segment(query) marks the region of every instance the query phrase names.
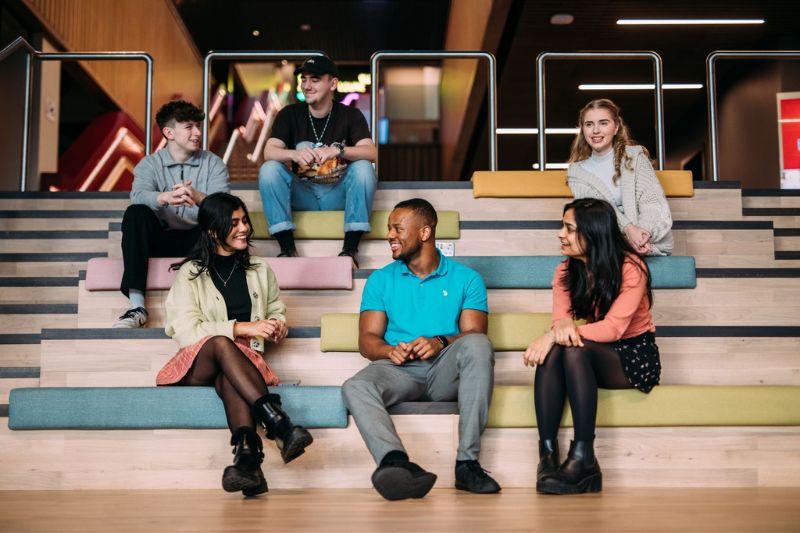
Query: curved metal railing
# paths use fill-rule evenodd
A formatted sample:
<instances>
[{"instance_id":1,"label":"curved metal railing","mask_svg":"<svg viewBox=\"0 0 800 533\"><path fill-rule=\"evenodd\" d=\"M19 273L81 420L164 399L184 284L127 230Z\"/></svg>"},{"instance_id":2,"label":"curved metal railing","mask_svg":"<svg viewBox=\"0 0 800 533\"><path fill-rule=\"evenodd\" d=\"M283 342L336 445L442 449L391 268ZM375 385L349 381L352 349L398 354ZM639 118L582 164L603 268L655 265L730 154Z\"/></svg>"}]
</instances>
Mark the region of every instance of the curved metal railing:
<instances>
[{"instance_id":1,"label":"curved metal railing","mask_svg":"<svg viewBox=\"0 0 800 533\"><path fill-rule=\"evenodd\" d=\"M663 63L659 54L651 51L635 52L613 51L603 51L599 52L542 52L537 57L537 110L538 132L545 132L545 76L544 71L545 61L549 59L582 60L596 60L645 59L653 62L654 75L657 158L658 169L663 171L665 158L664 126L663 85ZM537 134L539 170L544 172L546 165L546 134Z\"/></svg>"},{"instance_id":2,"label":"curved metal railing","mask_svg":"<svg viewBox=\"0 0 800 533\"><path fill-rule=\"evenodd\" d=\"M209 121L208 117L209 107L209 90L210 70L211 64L214 59L303 59L313 56L323 56L326 54L321 51L209 51L205 57L203 67L203 110L206 115L203 126L203 149L208 149L208 135Z\"/></svg>"},{"instance_id":3,"label":"curved metal railing","mask_svg":"<svg viewBox=\"0 0 800 533\"><path fill-rule=\"evenodd\" d=\"M23 37L19 37L0 52L0 62L18 49L23 49L27 52L25 82L22 154L20 176L20 191L25 191L29 152L31 93L33 71L31 65L33 59L45 61L51 60L66 61L95 60L143 60L146 65L145 110L145 154L149 155L151 151L152 125L152 94L153 72L153 58L145 52L91 52L47 53L36 50Z\"/></svg>"},{"instance_id":4,"label":"curved metal railing","mask_svg":"<svg viewBox=\"0 0 800 533\"><path fill-rule=\"evenodd\" d=\"M496 72L496 60L493 54L483 51L377 51L370 58L371 78L371 130L373 141L378 146L378 105L377 101L379 72L378 65L381 59L411 59L415 60L426 59L486 59L488 76L489 124L489 155L491 171L497 170L497 124L496 89L497 85ZM378 161L376 160L376 173L378 168Z\"/></svg>"},{"instance_id":5,"label":"curved metal railing","mask_svg":"<svg viewBox=\"0 0 800 533\"><path fill-rule=\"evenodd\" d=\"M725 51L716 51L709 54L706 59L706 71L709 129L709 142L711 157L711 173L713 181L719 181L719 165L717 111L716 88L716 62L720 59L800 59L800 50L751 51L738 51L729 50Z\"/></svg>"}]
</instances>

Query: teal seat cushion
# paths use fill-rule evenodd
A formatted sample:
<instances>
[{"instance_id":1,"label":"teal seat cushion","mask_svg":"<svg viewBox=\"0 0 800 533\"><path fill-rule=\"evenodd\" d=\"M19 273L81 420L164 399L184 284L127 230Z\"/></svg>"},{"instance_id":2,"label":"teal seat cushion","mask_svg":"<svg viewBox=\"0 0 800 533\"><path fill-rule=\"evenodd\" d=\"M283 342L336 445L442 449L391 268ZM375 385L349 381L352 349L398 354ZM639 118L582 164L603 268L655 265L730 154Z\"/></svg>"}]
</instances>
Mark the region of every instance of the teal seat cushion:
<instances>
[{"instance_id":1,"label":"teal seat cushion","mask_svg":"<svg viewBox=\"0 0 800 533\"><path fill-rule=\"evenodd\" d=\"M564 260L564 256L460 256L453 258L458 262L475 270L482 275L488 289L534 289L551 288L554 272L558 264ZM653 289L677 289L696 288L696 271L694 258L685 256L646 257L651 273Z\"/></svg>"},{"instance_id":2,"label":"teal seat cushion","mask_svg":"<svg viewBox=\"0 0 800 533\"><path fill-rule=\"evenodd\" d=\"M228 428L222 403L212 387L137 387L93 388L21 388L12 390L9 397L9 428L16 430L51 429L211 429ZM343 428L347 426L347 412L338 386L278 386L270 390L281 395L283 407L294 423L312 428Z\"/></svg>"}]
</instances>

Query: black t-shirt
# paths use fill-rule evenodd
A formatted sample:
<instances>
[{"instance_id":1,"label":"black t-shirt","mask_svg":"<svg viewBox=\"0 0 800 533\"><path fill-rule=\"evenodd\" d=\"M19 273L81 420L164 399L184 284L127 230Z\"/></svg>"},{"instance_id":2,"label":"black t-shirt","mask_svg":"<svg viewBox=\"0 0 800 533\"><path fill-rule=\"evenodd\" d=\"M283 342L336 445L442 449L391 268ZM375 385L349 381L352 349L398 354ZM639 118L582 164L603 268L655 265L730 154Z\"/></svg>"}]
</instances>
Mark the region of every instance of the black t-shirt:
<instances>
[{"instance_id":1,"label":"black t-shirt","mask_svg":"<svg viewBox=\"0 0 800 533\"><path fill-rule=\"evenodd\" d=\"M214 259L210 274L215 285L223 297L226 305L228 319L234 319L240 322L250 322L252 306L249 294L245 271L235 260L235 255L227 256L217 255Z\"/></svg>"},{"instance_id":2,"label":"black t-shirt","mask_svg":"<svg viewBox=\"0 0 800 533\"><path fill-rule=\"evenodd\" d=\"M363 139L370 137L370 133L365 117L358 109L346 106L335 102L331 111L329 123L325 126L328 117L314 118L309 119L309 109L307 104L303 102L286 106L278 113L273 124L270 137L279 139L284 142L287 148L294 149L298 143L306 141L328 145L334 142L341 142L348 146L353 146ZM317 139L311 126L312 119L316 133L321 138Z\"/></svg>"}]
</instances>

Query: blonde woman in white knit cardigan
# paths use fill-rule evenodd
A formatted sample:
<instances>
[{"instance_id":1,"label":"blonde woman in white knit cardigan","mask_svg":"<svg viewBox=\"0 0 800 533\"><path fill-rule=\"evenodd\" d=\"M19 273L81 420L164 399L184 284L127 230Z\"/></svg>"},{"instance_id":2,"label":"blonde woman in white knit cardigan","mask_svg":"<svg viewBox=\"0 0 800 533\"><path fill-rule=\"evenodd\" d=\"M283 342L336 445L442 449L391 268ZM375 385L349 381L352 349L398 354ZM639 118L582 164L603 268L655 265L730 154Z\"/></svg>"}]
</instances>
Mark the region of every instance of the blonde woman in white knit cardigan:
<instances>
[{"instance_id":1,"label":"blonde woman in white knit cardigan","mask_svg":"<svg viewBox=\"0 0 800 533\"><path fill-rule=\"evenodd\" d=\"M673 247L672 218L666 197L650 161L647 149L635 142L620 114L620 108L609 99L598 99L590 102L579 112L579 131L572 144L567 173L568 184L575 198L598 198L608 201L615 209L619 227L636 251L644 255L670 255Z\"/></svg>"}]
</instances>

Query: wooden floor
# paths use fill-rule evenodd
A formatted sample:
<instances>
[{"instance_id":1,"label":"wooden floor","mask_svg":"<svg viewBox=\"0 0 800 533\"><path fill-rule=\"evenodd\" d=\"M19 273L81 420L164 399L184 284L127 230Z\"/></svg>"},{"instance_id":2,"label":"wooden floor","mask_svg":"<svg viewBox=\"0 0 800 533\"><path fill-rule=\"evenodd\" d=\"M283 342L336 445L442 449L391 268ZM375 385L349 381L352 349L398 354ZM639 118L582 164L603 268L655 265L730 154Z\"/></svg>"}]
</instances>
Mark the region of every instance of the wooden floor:
<instances>
[{"instance_id":1,"label":"wooden floor","mask_svg":"<svg viewBox=\"0 0 800 533\"><path fill-rule=\"evenodd\" d=\"M621 532L777 532L800 531L800 489L609 489L600 494L562 497L538 495L531 490L505 490L501 495L473 495L449 489L436 489L423 500L387 502L371 490L282 490L274 488L269 494L248 500L219 491L0 491L0 532L156 532L179 531L204 532L261 532L346 531L350 533L404 531L417 533L438 532L608 531Z\"/></svg>"}]
</instances>

